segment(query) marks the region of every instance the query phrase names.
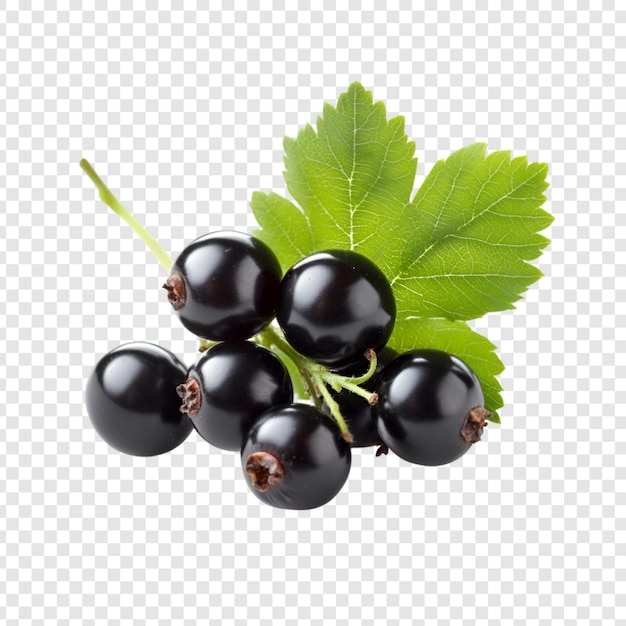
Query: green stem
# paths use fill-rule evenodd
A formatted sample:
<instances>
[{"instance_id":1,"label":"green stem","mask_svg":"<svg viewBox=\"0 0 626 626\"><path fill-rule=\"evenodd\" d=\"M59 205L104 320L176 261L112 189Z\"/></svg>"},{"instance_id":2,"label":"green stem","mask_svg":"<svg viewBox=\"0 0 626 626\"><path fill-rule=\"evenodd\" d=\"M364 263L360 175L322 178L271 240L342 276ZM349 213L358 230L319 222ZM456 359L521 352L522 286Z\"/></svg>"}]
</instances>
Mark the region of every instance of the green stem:
<instances>
[{"instance_id":1,"label":"green stem","mask_svg":"<svg viewBox=\"0 0 626 626\"><path fill-rule=\"evenodd\" d=\"M316 407L321 409L322 404L309 374L305 369L301 369L301 365L293 359L293 357L285 353L280 346L270 341L264 346L276 353L282 359L287 359L293 362L296 367L304 392L314 403Z\"/></svg>"},{"instance_id":2,"label":"green stem","mask_svg":"<svg viewBox=\"0 0 626 626\"><path fill-rule=\"evenodd\" d=\"M172 263L171 257L161 245L133 215L121 204L95 171L91 165L85 158L80 161L80 166L85 172L97 188L100 198L106 205L123 219L132 229L139 238L145 243L148 248L163 267L169 273Z\"/></svg>"},{"instance_id":3,"label":"green stem","mask_svg":"<svg viewBox=\"0 0 626 626\"><path fill-rule=\"evenodd\" d=\"M215 345L216 345L217 342L207 340L199 337L198 340L199 352L203 352L208 350Z\"/></svg>"},{"instance_id":4,"label":"green stem","mask_svg":"<svg viewBox=\"0 0 626 626\"><path fill-rule=\"evenodd\" d=\"M293 361L300 371L304 369L308 369L308 360L291 347L289 343L284 339L274 327L270 325L263 330L258 336L262 344L267 344L276 346L278 348Z\"/></svg>"},{"instance_id":5,"label":"green stem","mask_svg":"<svg viewBox=\"0 0 626 626\"><path fill-rule=\"evenodd\" d=\"M345 378L338 383L341 387L365 399L372 406L376 404L378 399L378 395L376 393L368 391L365 389Z\"/></svg>"},{"instance_id":6,"label":"green stem","mask_svg":"<svg viewBox=\"0 0 626 626\"><path fill-rule=\"evenodd\" d=\"M356 385L360 385L368 381L374 374L378 363L376 354L374 350L369 349L365 352L365 356L369 362L369 367L366 373L359 377L351 377L350 381Z\"/></svg>"},{"instance_id":7,"label":"green stem","mask_svg":"<svg viewBox=\"0 0 626 626\"><path fill-rule=\"evenodd\" d=\"M338 375L333 375L324 367L307 359L294 350L274 327L268 326L260 335L261 341L265 341L274 346L292 360L298 368L306 385L312 393L312 397L318 407L322 404L320 399L315 392L316 389L326 403L342 434L343 438L347 441L352 441L352 436L342 415L338 404L327 389L328 380L329 376L339 379L345 378Z\"/></svg>"},{"instance_id":8,"label":"green stem","mask_svg":"<svg viewBox=\"0 0 626 626\"><path fill-rule=\"evenodd\" d=\"M317 408L321 408L321 401L315 391L315 387L309 373L310 364L308 360L293 349L274 327L269 326L256 336L259 343L268 349L272 347L292 361L300 374L305 390L314 402Z\"/></svg>"},{"instance_id":9,"label":"green stem","mask_svg":"<svg viewBox=\"0 0 626 626\"><path fill-rule=\"evenodd\" d=\"M300 370L299 372L306 392L312 400L317 408L320 409L322 408L322 403L321 399L317 393L315 385L309 374L307 370Z\"/></svg>"},{"instance_id":10,"label":"green stem","mask_svg":"<svg viewBox=\"0 0 626 626\"><path fill-rule=\"evenodd\" d=\"M337 391L343 388L363 398L372 406L378 401L378 395L367 390L359 386L368 381L374 375L377 365L377 357L374 351L370 349L364 354L369 361L369 367L366 373L359 377L347 377L329 371L325 373L324 378L331 387Z\"/></svg>"},{"instance_id":11,"label":"green stem","mask_svg":"<svg viewBox=\"0 0 626 626\"><path fill-rule=\"evenodd\" d=\"M319 373L315 372L311 374L314 381L322 396L331 412L333 417L337 423L344 439L348 442L352 442L354 440L344 419L339 406L326 387L326 383L323 378Z\"/></svg>"},{"instance_id":12,"label":"green stem","mask_svg":"<svg viewBox=\"0 0 626 626\"><path fill-rule=\"evenodd\" d=\"M365 355L369 361L368 371L364 375L357 377L349 377L330 371L325 367L299 354L287 341L280 330L273 326L269 326L256 336L256 340L262 345L270 349L272 348L291 360L300 372L303 382L318 407L322 406L322 398L346 441L351 442L353 439L338 403L329 390L328 386L338 392L343 388L363 398L372 406L378 401L378 395L365 389L359 385L370 379L375 372L377 365L377 357L373 350L368 350Z\"/></svg>"}]
</instances>

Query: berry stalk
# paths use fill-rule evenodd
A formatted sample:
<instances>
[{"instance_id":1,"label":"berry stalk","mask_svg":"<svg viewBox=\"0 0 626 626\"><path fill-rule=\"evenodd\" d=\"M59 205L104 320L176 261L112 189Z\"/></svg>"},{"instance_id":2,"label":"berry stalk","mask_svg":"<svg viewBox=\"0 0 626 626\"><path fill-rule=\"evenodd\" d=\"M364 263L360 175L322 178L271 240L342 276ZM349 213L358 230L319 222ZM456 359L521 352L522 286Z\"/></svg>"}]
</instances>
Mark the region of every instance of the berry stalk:
<instances>
[{"instance_id":1,"label":"berry stalk","mask_svg":"<svg viewBox=\"0 0 626 626\"><path fill-rule=\"evenodd\" d=\"M144 243L167 272L169 272L172 264L172 260L169 254L162 246L134 216L121 204L95 171L91 165L86 159L82 159L79 164L80 166L94 184L98 190L100 199L113 211L117 214L130 226L133 231Z\"/></svg>"},{"instance_id":2,"label":"berry stalk","mask_svg":"<svg viewBox=\"0 0 626 626\"><path fill-rule=\"evenodd\" d=\"M324 366L302 356L282 337L280 332L274 326L269 326L257 336L257 340L263 345L282 353L294 362L301 374L305 384L309 391L315 391L311 395L316 404L320 404L320 398L324 400L340 430L344 439L349 442L354 439L341 412L339 405L327 387L337 391L343 388L362 397L372 405L376 404L378 398L377 394L363 389L360 385L368 380L374 374L377 364L377 357L373 350L368 350L366 355L370 362L368 370L362 377L349 377L330 371Z\"/></svg>"},{"instance_id":3,"label":"berry stalk","mask_svg":"<svg viewBox=\"0 0 626 626\"><path fill-rule=\"evenodd\" d=\"M374 374L376 370L378 362L376 354L373 349L368 349L365 354L369 362L369 366L367 372L363 375L359 377L348 377L328 371L324 372L324 379L334 390L338 392L343 388L363 398L372 406L376 404L378 399L377 394L369 391L360 386L371 378Z\"/></svg>"},{"instance_id":4,"label":"berry stalk","mask_svg":"<svg viewBox=\"0 0 626 626\"><path fill-rule=\"evenodd\" d=\"M321 402L317 393L315 385L309 373L309 361L303 357L289 345L274 327L268 326L266 329L257 335L256 340L265 347L287 358L293 362L297 368L304 386L306 392L316 405L316 407L321 409Z\"/></svg>"},{"instance_id":5,"label":"berry stalk","mask_svg":"<svg viewBox=\"0 0 626 626\"><path fill-rule=\"evenodd\" d=\"M342 434L343 439L349 443L353 441L353 436L350 432L338 404L327 389L325 382L319 373L313 373L312 375L313 381L326 403Z\"/></svg>"}]
</instances>

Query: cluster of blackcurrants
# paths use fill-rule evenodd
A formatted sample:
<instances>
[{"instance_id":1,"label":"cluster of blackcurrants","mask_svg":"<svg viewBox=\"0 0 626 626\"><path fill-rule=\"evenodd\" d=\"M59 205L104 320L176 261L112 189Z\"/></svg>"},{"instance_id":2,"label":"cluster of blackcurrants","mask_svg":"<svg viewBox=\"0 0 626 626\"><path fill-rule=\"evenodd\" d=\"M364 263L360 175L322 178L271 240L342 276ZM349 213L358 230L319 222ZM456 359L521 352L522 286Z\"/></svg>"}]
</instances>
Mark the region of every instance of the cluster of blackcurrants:
<instances>
[{"instance_id":1,"label":"cluster of blackcurrants","mask_svg":"<svg viewBox=\"0 0 626 626\"><path fill-rule=\"evenodd\" d=\"M184 326L201 339L202 350L189 369L167 349L147 343L129 343L116 348L99 361L86 386L86 406L95 429L111 446L127 454L147 456L168 452L183 442L194 428L208 443L225 450L240 450L243 473L252 491L263 501L280 508L309 509L324 505L338 493L349 475L352 447L378 446L377 455L390 449L408 462L436 466L455 461L479 440L488 417L478 379L465 363L453 356L436 350L414 350L399 355L386 346L395 324L396 308L392 290L384 274L370 259L350 250L329 250L306 256L283 275L277 258L265 243L245 233L221 232L206 235L192 242L175 261L165 285L169 301ZM295 371L315 403L294 402L292 376ZM284 362L291 362L291 375Z\"/></svg>"}]
</instances>

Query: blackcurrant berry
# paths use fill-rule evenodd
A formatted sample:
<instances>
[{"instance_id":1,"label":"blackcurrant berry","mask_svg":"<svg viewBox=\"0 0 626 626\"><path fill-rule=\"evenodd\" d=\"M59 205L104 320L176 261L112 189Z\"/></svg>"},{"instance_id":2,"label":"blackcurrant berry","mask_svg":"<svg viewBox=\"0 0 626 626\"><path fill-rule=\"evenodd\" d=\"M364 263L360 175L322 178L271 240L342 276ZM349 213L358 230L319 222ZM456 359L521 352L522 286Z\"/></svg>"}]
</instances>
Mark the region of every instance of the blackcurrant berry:
<instances>
[{"instance_id":1,"label":"blackcurrant berry","mask_svg":"<svg viewBox=\"0 0 626 626\"><path fill-rule=\"evenodd\" d=\"M281 275L281 268L275 255L265 243L247 234L227 231L207 234L193 241L176 259L164 287L168 292L168 298L174 310L185 327L197 336L213 341L242 341L261 331L274 317Z\"/></svg>"},{"instance_id":2,"label":"blackcurrant berry","mask_svg":"<svg viewBox=\"0 0 626 626\"><path fill-rule=\"evenodd\" d=\"M378 351L385 345L391 334L395 322L396 304L390 285L381 270L369 259L355 252L346 250L329 250L311 255L298 262L286 272L281 283L277 311L277 320L288 342L301 354L322 364L338 367L357 361L368 348Z\"/></svg>"},{"instance_id":3,"label":"blackcurrant berry","mask_svg":"<svg viewBox=\"0 0 626 626\"><path fill-rule=\"evenodd\" d=\"M342 389L339 393L332 391L331 392L338 404L342 415L345 419L353 438L352 447L364 447L382 444L376 428L375 418L376 406L372 406L366 399L346 389ZM399 353L385 346L377 356L377 363L375 372L367 382L361 385L365 390L373 392L376 390L383 368ZM367 360L364 356L360 363L339 370L338 373L345 376L361 376L367 369ZM325 402L322 407L324 411L330 412Z\"/></svg>"},{"instance_id":4,"label":"blackcurrant berry","mask_svg":"<svg viewBox=\"0 0 626 626\"><path fill-rule=\"evenodd\" d=\"M229 450L240 450L244 435L262 413L273 406L293 402L293 392L291 380L286 368L276 355L259 345L249 342L232 343L224 342L214 346L202 354L188 372L187 381L177 389L184 402L180 410L189 415L197 432L209 443L219 448Z\"/></svg>"},{"instance_id":5,"label":"blackcurrant berry","mask_svg":"<svg viewBox=\"0 0 626 626\"><path fill-rule=\"evenodd\" d=\"M410 462L423 465L441 465L453 462L467 452L474 442L479 440L489 414L483 407L484 399L480 384L474 372L462 361L456 357L437 350L415 350L401 354L383 369L377 390L378 396L376 415L377 430L384 443L400 457Z\"/></svg>"},{"instance_id":6,"label":"blackcurrant berry","mask_svg":"<svg viewBox=\"0 0 626 626\"><path fill-rule=\"evenodd\" d=\"M252 427L244 439L241 451L242 466L248 486L260 500L275 507L289 509L312 509L326 504L340 491L349 474L351 462L351 447L342 437L339 428L331 418L311 405L293 404L276 407L266 411Z\"/></svg>"},{"instance_id":7,"label":"blackcurrant berry","mask_svg":"<svg viewBox=\"0 0 626 626\"><path fill-rule=\"evenodd\" d=\"M175 355L159 346L141 342L123 344L111 351L98 362L87 383L85 397L88 414L95 429L106 442L118 451L134 456L152 456L167 452L175 448L187 438L192 429L191 420L179 411L180 402L175 388L186 380L186 367Z\"/></svg>"}]
</instances>

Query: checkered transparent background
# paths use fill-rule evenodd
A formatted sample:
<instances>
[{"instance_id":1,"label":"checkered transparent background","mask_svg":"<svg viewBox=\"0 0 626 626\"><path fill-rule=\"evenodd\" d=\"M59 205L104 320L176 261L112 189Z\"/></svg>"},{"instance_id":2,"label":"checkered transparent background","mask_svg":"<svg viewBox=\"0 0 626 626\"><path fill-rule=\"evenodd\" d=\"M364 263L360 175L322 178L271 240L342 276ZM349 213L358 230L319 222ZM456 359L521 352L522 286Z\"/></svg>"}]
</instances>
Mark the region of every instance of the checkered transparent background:
<instances>
[{"instance_id":1,"label":"checkered transparent background","mask_svg":"<svg viewBox=\"0 0 626 626\"><path fill-rule=\"evenodd\" d=\"M386 2L310 3L210 2L210 9L167 9L167 3L60 1L57 9L41 11L42 3L18 2L0 11L0 255L1 265L0 386L5 416L0 435L0 622L6 624L316 624L491 624L612 624L626 603L626 473L624 329L624 240L626 131L624 41L626 14L618 2L427 2ZM418 183L439 157L476 140L550 164L551 246L538 263L545 274L514 311L489 316L474 325L494 340L505 364L503 426L490 426L484 441L451 467L425 468L357 450L345 490L329 505L307 513L263 507L246 489L236 455L211 448L194 434L173 454L151 459L128 458L108 448L90 426L83 403L84 382L98 358L122 342L144 340L162 344L190 361L196 345L171 314L160 288L164 273L130 231L98 201L94 188L77 166L82 156L92 161L111 187L173 254L208 229L253 227L248 202L253 189L283 191L282 139L314 118L354 80L360 80L393 115L404 114L419 157Z\"/></svg>"}]
</instances>

